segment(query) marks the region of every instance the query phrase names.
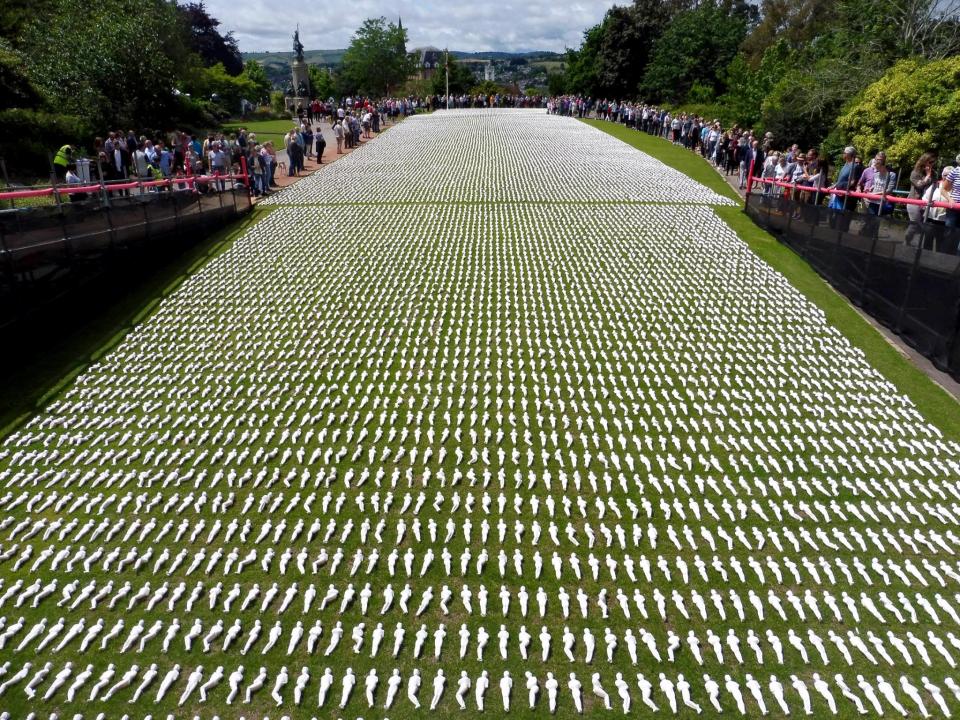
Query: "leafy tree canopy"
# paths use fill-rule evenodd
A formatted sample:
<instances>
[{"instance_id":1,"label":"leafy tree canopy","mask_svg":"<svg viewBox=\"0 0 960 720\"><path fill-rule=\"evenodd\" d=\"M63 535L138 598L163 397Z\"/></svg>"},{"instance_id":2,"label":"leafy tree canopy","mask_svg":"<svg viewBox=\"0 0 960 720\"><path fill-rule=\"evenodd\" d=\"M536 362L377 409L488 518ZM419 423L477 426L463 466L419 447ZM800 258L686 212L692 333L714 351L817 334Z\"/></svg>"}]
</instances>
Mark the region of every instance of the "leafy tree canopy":
<instances>
[{"instance_id":1,"label":"leafy tree canopy","mask_svg":"<svg viewBox=\"0 0 960 720\"><path fill-rule=\"evenodd\" d=\"M689 98L693 101L709 99L722 89L724 70L734 58L747 33L748 25L756 9L741 0L733 4L711 0L706 0L694 8L681 12L672 19L660 37L655 41L650 61L646 66L640 87L644 96L654 101L677 101L688 96L695 85L701 93L701 98ZM705 90L710 97L702 97Z\"/></svg>"},{"instance_id":2,"label":"leafy tree canopy","mask_svg":"<svg viewBox=\"0 0 960 720\"><path fill-rule=\"evenodd\" d=\"M328 70L319 68L311 65L308 69L311 97L324 101L335 94L336 88L335 79Z\"/></svg>"},{"instance_id":3,"label":"leafy tree canopy","mask_svg":"<svg viewBox=\"0 0 960 720\"><path fill-rule=\"evenodd\" d=\"M354 35L343 57L341 74L346 84L354 92L373 97L378 97L388 94L390 90L403 84L413 69L411 60L406 51L407 31L383 17L366 19Z\"/></svg>"},{"instance_id":4,"label":"leafy tree canopy","mask_svg":"<svg viewBox=\"0 0 960 720\"><path fill-rule=\"evenodd\" d=\"M449 92L453 95L461 95L469 92L476 82L473 72L464 64L457 62L452 56L448 58L449 74ZM431 94L442 96L446 94L447 79L444 67L438 67L436 71L431 78Z\"/></svg>"},{"instance_id":5,"label":"leafy tree canopy","mask_svg":"<svg viewBox=\"0 0 960 720\"><path fill-rule=\"evenodd\" d=\"M221 34L219 30L220 21L210 16L202 0L196 3L192 2L177 6L177 13L189 32L189 45L200 57L204 65L208 67L221 64L229 75L238 77L244 70L244 64L236 41L232 33Z\"/></svg>"},{"instance_id":6,"label":"leafy tree canopy","mask_svg":"<svg viewBox=\"0 0 960 720\"><path fill-rule=\"evenodd\" d=\"M957 129L960 125L960 57L931 61L916 59L903 60L892 67L878 80L867 87L845 110L837 121L837 126L861 152L867 155L884 149L894 167L912 165L920 154L930 150L952 156L960 146L957 137Z\"/></svg>"}]
</instances>

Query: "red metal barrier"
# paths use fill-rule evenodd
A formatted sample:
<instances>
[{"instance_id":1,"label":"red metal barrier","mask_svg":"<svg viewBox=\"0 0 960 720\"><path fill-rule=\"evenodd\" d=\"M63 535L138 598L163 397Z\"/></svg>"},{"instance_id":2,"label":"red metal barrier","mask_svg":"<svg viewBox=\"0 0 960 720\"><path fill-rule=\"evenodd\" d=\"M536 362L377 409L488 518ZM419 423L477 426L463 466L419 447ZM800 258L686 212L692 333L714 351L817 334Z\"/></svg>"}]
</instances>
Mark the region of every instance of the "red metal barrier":
<instances>
[{"instance_id":1,"label":"red metal barrier","mask_svg":"<svg viewBox=\"0 0 960 720\"><path fill-rule=\"evenodd\" d=\"M802 192L810 192L828 195L837 195L841 197L850 197L858 199L864 199L870 202L889 202L894 204L909 205L924 207L932 207L956 210L960 209L960 203L946 202L936 202L919 199L905 198L883 194L866 193L850 190L844 190L801 185L773 179L759 177L761 178L752 178L755 183L766 186L774 186ZM747 195L751 192L753 184L748 181Z\"/></svg>"},{"instance_id":2,"label":"red metal barrier","mask_svg":"<svg viewBox=\"0 0 960 720\"><path fill-rule=\"evenodd\" d=\"M128 182L120 181L112 183L84 185L62 185L38 188L0 192L0 200L13 200L48 196L52 196L56 193L62 196L80 193L98 193L102 191L132 190L142 188L162 187L167 188L186 185L191 191L196 191L196 183L214 182L226 180L242 180L245 187L249 188L249 178L245 171L243 174L192 176L142 182Z\"/></svg>"}]
</instances>

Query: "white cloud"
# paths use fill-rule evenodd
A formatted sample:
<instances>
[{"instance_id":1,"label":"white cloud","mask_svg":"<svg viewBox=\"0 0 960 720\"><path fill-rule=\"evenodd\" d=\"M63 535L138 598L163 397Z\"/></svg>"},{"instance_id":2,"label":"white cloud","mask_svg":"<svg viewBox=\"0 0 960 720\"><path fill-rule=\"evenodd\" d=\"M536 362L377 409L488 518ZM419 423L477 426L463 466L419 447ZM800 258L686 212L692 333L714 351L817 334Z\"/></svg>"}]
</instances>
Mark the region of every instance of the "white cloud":
<instances>
[{"instance_id":1,"label":"white cloud","mask_svg":"<svg viewBox=\"0 0 960 720\"><path fill-rule=\"evenodd\" d=\"M295 6L264 0L205 0L209 13L220 20L224 31L233 31L243 51L286 51L292 48L292 33L299 22L301 41L308 50L344 48L364 18L384 16L393 21L401 16L410 40L408 47L428 45L466 51L512 51L545 50L559 51L580 45L583 31L600 21L614 0L581 0L566 5L552 0L480 0L459 2L400 0L354 0L347 5L328 4Z\"/></svg>"}]
</instances>

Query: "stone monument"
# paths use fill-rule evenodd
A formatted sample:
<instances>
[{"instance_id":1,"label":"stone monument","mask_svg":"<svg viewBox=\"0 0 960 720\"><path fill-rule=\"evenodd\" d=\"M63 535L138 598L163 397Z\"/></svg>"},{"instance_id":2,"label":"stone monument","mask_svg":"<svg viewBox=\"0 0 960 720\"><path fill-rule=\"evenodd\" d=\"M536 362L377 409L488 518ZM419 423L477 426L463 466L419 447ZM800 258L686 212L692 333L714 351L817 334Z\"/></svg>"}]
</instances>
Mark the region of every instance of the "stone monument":
<instances>
[{"instance_id":1,"label":"stone monument","mask_svg":"<svg viewBox=\"0 0 960 720\"><path fill-rule=\"evenodd\" d=\"M294 58L291 64L291 83L287 89L286 105L289 111L295 111L299 105L305 109L310 100L310 88L308 67L304 59L304 47L299 38L299 25L293 36L293 44Z\"/></svg>"}]
</instances>

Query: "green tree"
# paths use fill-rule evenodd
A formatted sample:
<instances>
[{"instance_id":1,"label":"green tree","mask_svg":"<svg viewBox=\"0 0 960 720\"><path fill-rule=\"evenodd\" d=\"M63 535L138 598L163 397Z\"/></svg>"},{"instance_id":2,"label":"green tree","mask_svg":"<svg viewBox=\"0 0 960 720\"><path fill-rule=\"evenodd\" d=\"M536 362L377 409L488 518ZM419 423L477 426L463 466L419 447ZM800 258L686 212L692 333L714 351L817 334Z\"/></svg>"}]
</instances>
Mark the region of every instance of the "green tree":
<instances>
[{"instance_id":1,"label":"green tree","mask_svg":"<svg viewBox=\"0 0 960 720\"><path fill-rule=\"evenodd\" d=\"M473 73L465 64L457 62L451 55L448 60L449 70L449 92L453 95L467 94L476 83L476 79ZM443 67L438 67L436 71L431 78L430 92L435 95L446 95L446 73Z\"/></svg>"},{"instance_id":2,"label":"green tree","mask_svg":"<svg viewBox=\"0 0 960 720\"><path fill-rule=\"evenodd\" d=\"M85 118L95 127L150 126L177 116L183 107L174 94L182 78L196 63L196 57L189 49L174 6L165 0L55 0L53 10L42 16L32 16L25 26L20 44L26 60L27 69L37 88L61 112Z\"/></svg>"},{"instance_id":3,"label":"green tree","mask_svg":"<svg viewBox=\"0 0 960 720\"><path fill-rule=\"evenodd\" d=\"M244 73L237 76L231 76L223 65L219 63L211 67L203 69L195 89L203 98L209 100L222 107L229 114L235 114L239 112L242 99L250 101L259 97L260 87Z\"/></svg>"},{"instance_id":4,"label":"green tree","mask_svg":"<svg viewBox=\"0 0 960 720\"><path fill-rule=\"evenodd\" d=\"M203 1L175 5L181 23L187 28L190 48L199 55L204 66L209 67L218 64L222 64L229 75L236 76L242 73L245 66L236 41L231 32L223 34L219 31L220 21L209 14Z\"/></svg>"},{"instance_id":5,"label":"green tree","mask_svg":"<svg viewBox=\"0 0 960 720\"><path fill-rule=\"evenodd\" d=\"M960 126L960 57L953 57L929 62L921 59L904 60L896 64L848 105L837 121L837 127L843 138L867 154L885 149L889 162L895 167L912 165L920 154L929 150L952 156L960 147L956 129Z\"/></svg>"},{"instance_id":6,"label":"green tree","mask_svg":"<svg viewBox=\"0 0 960 720\"><path fill-rule=\"evenodd\" d=\"M269 94L272 86L266 74L264 67L259 63L253 60L249 60L245 62L243 75L250 85L251 91L251 96L246 99L259 104L266 102L269 98Z\"/></svg>"},{"instance_id":7,"label":"green tree","mask_svg":"<svg viewBox=\"0 0 960 720\"><path fill-rule=\"evenodd\" d=\"M480 95L487 96L501 94L506 94L506 88L492 81L484 80L484 81L473 86L469 91L471 95Z\"/></svg>"},{"instance_id":8,"label":"green tree","mask_svg":"<svg viewBox=\"0 0 960 720\"><path fill-rule=\"evenodd\" d=\"M635 97L646 68L653 56L656 43L676 15L689 7L689 0L633 0L632 5L623 7L613 6L607 13L602 24L603 32L597 57L598 68L596 93L606 97L623 99ZM697 58L702 63L704 58Z\"/></svg>"},{"instance_id":9,"label":"green tree","mask_svg":"<svg viewBox=\"0 0 960 720\"><path fill-rule=\"evenodd\" d=\"M558 72L549 72L547 75L547 91L549 95L554 96L566 94L568 85L568 78L565 72L562 71Z\"/></svg>"},{"instance_id":10,"label":"green tree","mask_svg":"<svg viewBox=\"0 0 960 720\"><path fill-rule=\"evenodd\" d=\"M380 97L388 94L390 90L399 87L412 72L411 62L406 51L407 31L382 17L366 19L355 33L343 57L341 74L347 86L356 92L373 97Z\"/></svg>"},{"instance_id":11,"label":"green tree","mask_svg":"<svg viewBox=\"0 0 960 720\"><path fill-rule=\"evenodd\" d=\"M329 70L310 65L308 68L311 96L314 98L324 100L335 95L335 81Z\"/></svg>"},{"instance_id":12,"label":"green tree","mask_svg":"<svg viewBox=\"0 0 960 720\"><path fill-rule=\"evenodd\" d=\"M587 96L592 96L596 94L598 85L597 68L597 60L604 31L602 24L598 24L586 30L582 44L578 49L567 49L565 60L565 84L567 92Z\"/></svg>"},{"instance_id":13,"label":"green tree","mask_svg":"<svg viewBox=\"0 0 960 720\"><path fill-rule=\"evenodd\" d=\"M681 12L672 19L662 34L654 43L650 61L646 66L640 88L644 97L655 102L675 102L687 97L692 87L697 86L701 94L700 100L689 98L694 102L703 101L706 93L711 101L715 95L723 90L724 70L735 56L746 34L751 13L750 6L743 2L730 3L724 0L705 0L693 9Z\"/></svg>"},{"instance_id":14,"label":"green tree","mask_svg":"<svg viewBox=\"0 0 960 720\"><path fill-rule=\"evenodd\" d=\"M800 49L829 27L831 19L831 12L835 6L834 0L762 0L759 7L760 20L743 44L745 59L751 68L758 66L768 49L776 44L783 44L792 49Z\"/></svg>"},{"instance_id":15,"label":"green tree","mask_svg":"<svg viewBox=\"0 0 960 720\"><path fill-rule=\"evenodd\" d=\"M726 91L719 98L719 104L727 109L736 122L744 127L756 127L761 118L761 107L764 100L778 80L786 74L793 63L796 53L790 47L788 41L784 39L775 43L765 51L758 67L752 68L745 53L738 53L727 66L725 79Z\"/></svg>"}]
</instances>

